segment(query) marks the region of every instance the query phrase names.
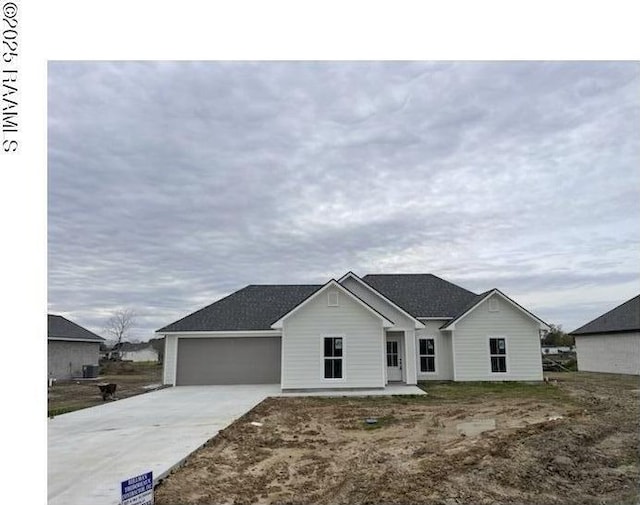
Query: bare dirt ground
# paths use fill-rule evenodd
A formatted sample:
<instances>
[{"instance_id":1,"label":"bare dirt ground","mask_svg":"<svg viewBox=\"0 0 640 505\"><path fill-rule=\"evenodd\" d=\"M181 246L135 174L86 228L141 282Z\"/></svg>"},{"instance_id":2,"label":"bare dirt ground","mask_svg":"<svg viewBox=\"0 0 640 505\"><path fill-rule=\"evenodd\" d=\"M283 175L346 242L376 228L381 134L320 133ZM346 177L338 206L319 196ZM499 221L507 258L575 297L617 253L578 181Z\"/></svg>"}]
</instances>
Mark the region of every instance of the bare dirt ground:
<instances>
[{"instance_id":1,"label":"bare dirt ground","mask_svg":"<svg viewBox=\"0 0 640 505\"><path fill-rule=\"evenodd\" d=\"M427 384L428 397L316 398L268 398L193 454L156 488L156 505L244 503L393 504L637 504L639 494L640 464L638 450L640 439L640 377L584 373L550 373L556 384ZM495 430L462 435L459 424L474 421L488 423L495 420ZM378 427L372 428L363 421L369 417L378 417Z\"/></svg>"},{"instance_id":2,"label":"bare dirt ground","mask_svg":"<svg viewBox=\"0 0 640 505\"><path fill-rule=\"evenodd\" d=\"M147 392L146 386L153 384L161 384L162 364L148 363L110 362L101 368L100 378L93 380L84 380L80 381L72 380L55 382L53 386L48 388L48 416L57 415L105 403L97 385L104 382L117 384L115 398L121 399Z\"/></svg>"}]
</instances>

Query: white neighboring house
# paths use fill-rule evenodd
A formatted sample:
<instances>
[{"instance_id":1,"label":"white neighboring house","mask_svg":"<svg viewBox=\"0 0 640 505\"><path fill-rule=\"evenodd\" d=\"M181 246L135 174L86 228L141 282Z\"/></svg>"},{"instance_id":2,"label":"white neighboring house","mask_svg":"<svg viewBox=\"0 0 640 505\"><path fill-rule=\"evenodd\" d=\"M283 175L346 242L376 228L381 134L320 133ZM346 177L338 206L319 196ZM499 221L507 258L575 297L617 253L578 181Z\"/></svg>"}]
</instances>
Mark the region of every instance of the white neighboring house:
<instances>
[{"instance_id":1,"label":"white neighboring house","mask_svg":"<svg viewBox=\"0 0 640 505\"><path fill-rule=\"evenodd\" d=\"M283 390L358 388L384 388L389 382L414 384L422 380L486 381L542 380L540 332L551 329L546 323L496 289L477 294L430 274L393 274L358 276L350 272L338 280L331 280L323 285L250 285L157 331L165 337L164 383L171 385L279 383Z\"/></svg>"},{"instance_id":2,"label":"white neighboring house","mask_svg":"<svg viewBox=\"0 0 640 505\"><path fill-rule=\"evenodd\" d=\"M640 294L570 333L574 336L577 353L578 370L585 371L640 375Z\"/></svg>"},{"instance_id":3,"label":"white neighboring house","mask_svg":"<svg viewBox=\"0 0 640 505\"><path fill-rule=\"evenodd\" d=\"M158 361L158 351L152 347L152 346L149 342L137 343L123 342L119 348L120 359L124 361L143 362L151 361L156 362Z\"/></svg>"},{"instance_id":4,"label":"white neighboring house","mask_svg":"<svg viewBox=\"0 0 640 505\"><path fill-rule=\"evenodd\" d=\"M548 346L542 345L542 355L557 355L563 353L567 353L574 352L575 348L572 346Z\"/></svg>"}]
</instances>

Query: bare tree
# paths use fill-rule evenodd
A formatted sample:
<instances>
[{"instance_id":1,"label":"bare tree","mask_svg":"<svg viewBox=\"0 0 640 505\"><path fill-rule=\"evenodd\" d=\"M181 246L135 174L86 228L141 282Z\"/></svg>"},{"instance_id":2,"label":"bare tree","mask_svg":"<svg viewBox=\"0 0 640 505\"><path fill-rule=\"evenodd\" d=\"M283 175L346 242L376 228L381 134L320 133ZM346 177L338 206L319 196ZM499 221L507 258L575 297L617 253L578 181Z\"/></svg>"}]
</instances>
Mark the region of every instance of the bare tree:
<instances>
[{"instance_id":1,"label":"bare tree","mask_svg":"<svg viewBox=\"0 0 640 505\"><path fill-rule=\"evenodd\" d=\"M118 356L120 355L120 351L121 343L135 323L135 312L131 309L117 309L106 323L106 332L116 340L116 344L112 347L117 350Z\"/></svg>"}]
</instances>

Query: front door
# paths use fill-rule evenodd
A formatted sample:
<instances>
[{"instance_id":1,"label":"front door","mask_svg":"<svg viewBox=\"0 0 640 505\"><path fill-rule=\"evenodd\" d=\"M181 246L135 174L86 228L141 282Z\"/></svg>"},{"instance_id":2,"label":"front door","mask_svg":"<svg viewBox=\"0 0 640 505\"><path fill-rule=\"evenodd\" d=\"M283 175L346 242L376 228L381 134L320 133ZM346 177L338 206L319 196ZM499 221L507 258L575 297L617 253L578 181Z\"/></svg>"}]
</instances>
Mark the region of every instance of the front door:
<instances>
[{"instance_id":1,"label":"front door","mask_svg":"<svg viewBox=\"0 0 640 505\"><path fill-rule=\"evenodd\" d=\"M386 343L387 378L388 381L402 381L402 361L400 349L400 337L394 336L388 336Z\"/></svg>"}]
</instances>

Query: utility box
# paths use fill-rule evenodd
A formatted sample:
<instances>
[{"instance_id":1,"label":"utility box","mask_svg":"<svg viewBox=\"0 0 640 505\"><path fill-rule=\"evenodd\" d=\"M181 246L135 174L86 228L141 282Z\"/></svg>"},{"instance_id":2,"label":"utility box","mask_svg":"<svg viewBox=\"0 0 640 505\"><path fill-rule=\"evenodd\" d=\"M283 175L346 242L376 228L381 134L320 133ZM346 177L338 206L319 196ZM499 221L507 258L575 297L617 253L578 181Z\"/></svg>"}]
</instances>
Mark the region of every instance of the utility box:
<instances>
[{"instance_id":1,"label":"utility box","mask_svg":"<svg viewBox=\"0 0 640 505\"><path fill-rule=\"evenodd\" d=\"M83 369L83 378L97 378L99 373L99 365L95 364L90 364L92 365L84 365L82 371Z\"/></svg>"}]
</instances>

